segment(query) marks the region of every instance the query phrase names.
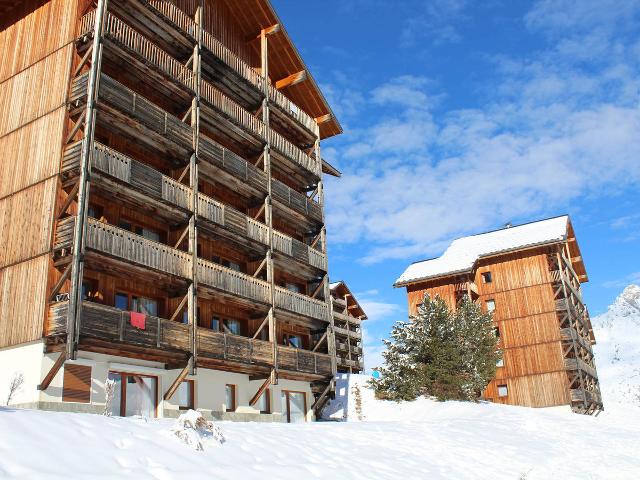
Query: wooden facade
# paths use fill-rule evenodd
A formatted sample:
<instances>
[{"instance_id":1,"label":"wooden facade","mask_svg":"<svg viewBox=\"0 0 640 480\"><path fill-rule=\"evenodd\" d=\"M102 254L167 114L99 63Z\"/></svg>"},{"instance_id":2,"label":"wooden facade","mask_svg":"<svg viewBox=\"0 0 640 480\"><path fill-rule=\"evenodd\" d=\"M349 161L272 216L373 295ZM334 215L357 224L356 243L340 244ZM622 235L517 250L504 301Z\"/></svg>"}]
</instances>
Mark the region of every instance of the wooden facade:
<instances>
[{"instance_id":1,"label":"wooden facade","mask_svg":"<svg viewBox=\"0 0 640 480\"><path fill-rule=\"evenodd\" d=\"M364 369L364 359L362 337L362 321L367 320L366 314L346 284L341 281L331 284L331 298L333 313L336 345L337 367L338 372L349 373L361 373Z\"/></svg>"},{"instance_id":2,"label":"wooden facade","mask_svg":"<svg viewBox=\"0 0 640 480\"><path fill-rule=\"evenodd\" d=\"M172 368L185 368L195 375L199 367L242 373L275 385L279 378L312 382L317 401L331 393L337 365L326 250L323 172L337 173L320 158L320 140L341 133L341 128L267 0L228 2L220 0L32 0L3 3L0 37L0 145L4 157L0 170L0 232L4 247L0 256L0 348L44 338L49 352L62 352L59 366L82 350L163 362ZM127 313L142 301L153 306L145 331L138 331L125 321Z\"/></svg>"},{"instance_id":3,"label":"wooden facade","mask_svg":"<svg viewBox=\"0 0 640 480\"><path fill-rule=\"evenodd\" d=\"M588 312L584 304L580 285L587 277L571 223L567 221L567 231L564 239L507 251L497 252L478 258L470 270L409 281L403 284L407 290L410 314L415 314L417 307L427 293L431 297L440 296L453 309L463 296L469 296L487 310L492 310L499 347L503 354L503 361L498 365L495 379L490 382L483 395L485 399L498 403L537 407L571 405L574 411L582 413L598 412L603 409L592 348L595 341Z\"/></svg>"}]
</instances>

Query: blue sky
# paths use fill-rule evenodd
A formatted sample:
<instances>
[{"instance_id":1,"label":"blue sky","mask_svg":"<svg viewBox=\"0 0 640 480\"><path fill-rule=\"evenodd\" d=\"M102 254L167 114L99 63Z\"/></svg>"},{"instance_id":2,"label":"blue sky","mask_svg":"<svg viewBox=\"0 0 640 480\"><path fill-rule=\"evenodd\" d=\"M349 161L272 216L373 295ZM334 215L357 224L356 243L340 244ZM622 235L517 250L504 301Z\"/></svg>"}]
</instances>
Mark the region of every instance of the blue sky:
<instances>
[{"instance_id":1,"label":"blue sky","mask_svg":"<svg viewBox=\"0 0 640 480\"><path fill-rule=\"evenodd\" d=\"M584 286L586 301L593 315L603 312L625 285L640 280L640 1L636 0L447 1L327 0L320 2L274 0L274 6L342 123L345 133L323 143L323 155L343 172L343 178L327 182L327 215L331 279L345 279L370 315L365 329L367 367L374 367L392 323L407 316L405 291L391 286L409 262L441 254L452 238L496 228L510 221L515 224L565 213L570 213L591 281Z\"/></svg>"}]
</instances>

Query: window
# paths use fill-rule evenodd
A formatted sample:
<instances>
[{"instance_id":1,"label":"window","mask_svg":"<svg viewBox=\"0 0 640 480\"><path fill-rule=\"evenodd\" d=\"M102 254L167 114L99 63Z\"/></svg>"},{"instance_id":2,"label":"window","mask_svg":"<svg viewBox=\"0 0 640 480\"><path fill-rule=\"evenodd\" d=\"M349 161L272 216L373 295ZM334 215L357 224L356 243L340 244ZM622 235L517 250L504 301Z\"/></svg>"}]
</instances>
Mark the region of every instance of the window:
<instances>
[{"instance_id":1,"label":"window","mask_svg":"<svg viewBox=\"0 0 640 480\"><path fill-rule=\"evenodd\" d=\"M486 307L488 312L493 312L495 309L495 301L491 299L492 300L486 300Z\"/></svg>"},{"instance_id":2,"label":"window","mask_svg":"<svg viewBox=\"0 0 640 480\"><path fill-rule=\"evenodd\" d=\"M500 358L496 363L496 367L504 367L504 358Z\"/></svg>"},{"instance_id":3,"label":"window","mask_svg":"<svg viewBox=\"0 0 640 480\"><path fill-rule=\"evenodd\" d=\"M62 400L66 402L89 403L91 394L91 367L82 365L72 364L65 364L64 370Z\"/></svg>"},{"instance_id":4,"label":"window","mask_svg":"<svg viewBox=\"0 0 640 480\"><path fill-rule=\"evenodd\" d=\"M128 294L122 293L116 293L115 298L115 307L121 310L128 310L129 308L129 303Z\"/></svg>"},{"instance_id":5,"label":"window","mask_svg":"<svg viewBox=\"0 0 640 480\"><path fill-rule=\"evenodd\" d=\"M236 335L241 335L241 326L240 321L233 319L224 319L223 324L225 333L228 333Z\"/></svg>"},{"instance_id":6,"label":"window","mask_svg":"<svg viewBox=\"0 0 640 480\"><path fill-rule=\"evenodd\" d=\"M82 300L89 300L92 298L98 298L98 284L96 280L90 279L83 279L82 288Z\"/></svg>"},{"instance_id":7,"label":"window","mask_svg":"<svg viewBox=\"0 0 640 480\"><path fill-rule=\"evenodd\" d=\"M241 265L235 262L229 261L225 261L225 266L235 271L239 272L243 271L241 269Z\"/></svg>"},{"instance_id":8,"label":"window","mask_svg":"<svg viewBox=\"0 0 640 480\"><path fill-rule=\"evenodd\" d=\"M299 335L297 335L286 333L283 336L283 344L286 346L290 346L296 348L302 348L302 337Z\"/></svg>"},{"instance_id":9,"label":"window","mask_svg":"<svg viewBox=\"0 0 640 480\"><path fill-rule=\"evenodd\" d=\"M132 416L137 415L149 418L155 417L158 397L157 386L157 378L153 376L115 372L109 372L108 378L115 382L114 394L111 406L111 411L113 415L120 416Z\"/></svg>"},{"instance_id":10,"label":"window","mask_svg":"<svg viewBox=\"0 0 640 480\"><path fill-rule=\"evenodd\" d=\"M220 329L220 321L219 317L215 316L213 316L211 322L211 329L215 331L219 331Z\"/></svg>"},{"instance_id":11,"label":"window","mask_svg":"<svg viewBox=\"0 0 640 480\"><path fill-rule=\"evenodd\" d=\"M281 396L282 406L283 412L286 416L287 422L292 423L300 423L306 421L306 412L307 408L306 401L306 395L304 392L282 391Z\"/></svg>"},{"instance_id":12,"label":"window","mask_svg":"<svg viewBox=\"0 0 640 480\"><path fill-rule=\"evenodd\" d=\"M499 385L497 386L498 396L501 397L506 397L508 394L508 388L506 384L502 384L504 385Z\"/></svg>"},{"instance_id":13,"label":"window","mask_svg":"<svg viewBox=\"0 0 640 480\"><path fill-rule=\"evenodd\" d=\"M90 205L88 208L87 213L88 217L90 217L96 219L100 219L103 215L103 208L99 206L94 205Z\"/></svg>"},{"instance_id":14,"label":"window","mask_svg":"<svg viewBox=\"0 0 640 480\"><path fill-rule=\"evenodd\" d=\"M140 296L132 296L131 301L131 311L142 313L152 316L158 316L158 304L157 300L144 297Z\"/></svg>"},{"instance_id":15,"label":"window","mask_svg":"<svg viewBox=\"0 0 640 480\"><path fill-rule=\"evenodd\" d=\"M492 273L489 271L488 271L481 274L483 283L492 283Z\"/></svg>"},{"instance_id":16,"label":"window","mask_svg":"<svg viewBox=\"0 0 640 480\"><path fill-rule=\"evenodd\" d=\"M230 384L225 385L225 407L227 412L232 412L236 410L236 385Z\"/></svg>"},{"instance_id":17,"label":"window","mask_svg":"<svg viewBox=\"0 0 640 480\"><path fill-rule=\"evenodd\" d=\"M285 288L290 291L293 292L297 293L301 293L301 289L299 285L297 284L287 282L286 284L285 282Z\"/></svg>"},{"instance_id":18,"label":"window","mask_svg":"<svg viewBox=\"0 0 640 480\"><path fill-rule=\"evenodd\" d=\"M501 334L500 335L500 330L498 326L497 326L495 327L494 328L494 333L496 338L499 339Z\"/></svg>"},{"instance_id":19,"label":"window","mask_svg":"<svg viewBox=\"0 0 640 480\"><path fill-rule=\"evenodd\" d=\"M256 404L256 408L262 413L270 413L271 408L270 404L271 404L270 398L271 394L270 389L266 389L262 394L258 400Z\"/></svg>"},{"instance_id":20,"label":"window","mask_svg":"<svg viewBox=\"0 0 640 480\"><path fill-rule=\"evenodd\" d=\"M184 380L179 386L175 393L175 397L178 405L181 410L194 409L194 380Z\"/></svg>"}]
</instances>

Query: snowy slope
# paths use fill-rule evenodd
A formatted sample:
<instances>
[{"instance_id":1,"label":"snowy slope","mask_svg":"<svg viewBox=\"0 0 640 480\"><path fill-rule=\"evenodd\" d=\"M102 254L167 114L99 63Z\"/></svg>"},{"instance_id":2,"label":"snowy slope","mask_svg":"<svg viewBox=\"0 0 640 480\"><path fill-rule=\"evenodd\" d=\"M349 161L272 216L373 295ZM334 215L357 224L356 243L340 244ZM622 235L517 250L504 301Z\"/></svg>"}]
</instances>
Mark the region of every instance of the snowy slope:
<instances>
[{"instance_id":1,"label":"snowy slope","mask_svg":"<svg viewBox=\"0 0 640 480\"><path fill-rule=\"evenodd\" d=\"M592 321L597 343L594 347L597 368L600 381L605 410L622 410L634 406L640 408L640 286L630 284L620 295L604 314L593 318Z\"/></svg>"}]
</instances>

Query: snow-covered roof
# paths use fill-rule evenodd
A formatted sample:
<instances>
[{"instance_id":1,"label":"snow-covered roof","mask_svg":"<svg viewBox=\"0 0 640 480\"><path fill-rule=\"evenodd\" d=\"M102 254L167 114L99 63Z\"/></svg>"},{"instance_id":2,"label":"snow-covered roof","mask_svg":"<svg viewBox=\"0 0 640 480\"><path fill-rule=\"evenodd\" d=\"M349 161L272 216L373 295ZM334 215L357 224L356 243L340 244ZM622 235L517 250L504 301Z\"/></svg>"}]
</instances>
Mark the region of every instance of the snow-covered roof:
<instances>
[{"instance_id":1,"label":"snow-covered roof","mask_svg":"<svg viewBox=\"0 0 640 480\"><path fill-rule=\"evenodd\" d=\"M567 215L548 219L465 237L454 240L446 250L442 256L432 259L416 262L410 265L396 281L395 286L400 286L417 281L451 274L467 272L473 269L475 262L482 257L499 253L523 249L537 245L562 241L567 238L569 219Z\"/></svg>"}]
</instances>

